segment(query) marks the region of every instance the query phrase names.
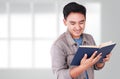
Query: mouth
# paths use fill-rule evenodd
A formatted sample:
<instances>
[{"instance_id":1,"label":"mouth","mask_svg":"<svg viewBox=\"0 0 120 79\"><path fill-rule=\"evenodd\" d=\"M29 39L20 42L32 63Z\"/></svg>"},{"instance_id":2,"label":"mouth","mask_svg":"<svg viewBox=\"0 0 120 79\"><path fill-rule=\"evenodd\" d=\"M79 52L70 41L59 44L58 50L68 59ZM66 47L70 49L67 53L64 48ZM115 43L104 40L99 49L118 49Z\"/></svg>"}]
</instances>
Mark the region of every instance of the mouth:
<instances>
[{"instance_id":1,"label":"mouth","mask_svg":"<svg viewBox=\"0 0 120 79\"><path fill-rule=\"evenodd\" d=\"M81 30L75 30L74 33L76 34L80 34L81 32Z\"/></svg>"}]
</instances>

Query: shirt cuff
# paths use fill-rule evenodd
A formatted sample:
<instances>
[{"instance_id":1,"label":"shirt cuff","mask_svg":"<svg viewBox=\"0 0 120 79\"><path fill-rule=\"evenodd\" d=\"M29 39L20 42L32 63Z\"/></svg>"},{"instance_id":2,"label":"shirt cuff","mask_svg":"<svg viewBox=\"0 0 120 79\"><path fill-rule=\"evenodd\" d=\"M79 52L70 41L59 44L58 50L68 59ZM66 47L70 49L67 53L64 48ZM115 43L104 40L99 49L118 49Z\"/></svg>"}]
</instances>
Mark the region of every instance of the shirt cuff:
<instances>
[{"instance_id":1,"label":"shirt cuff","mask_svg":"<svg viewBox=\"0 0 120 79\"><path fill-rule=\"evenodd\" d=\"M105 64L106 63L101 62L104 64L102 67L97 67L97 64L96 66L97 63L94 65L94 69L97 70L99 70L103 68Z\"/></svg>"}]
</instances>

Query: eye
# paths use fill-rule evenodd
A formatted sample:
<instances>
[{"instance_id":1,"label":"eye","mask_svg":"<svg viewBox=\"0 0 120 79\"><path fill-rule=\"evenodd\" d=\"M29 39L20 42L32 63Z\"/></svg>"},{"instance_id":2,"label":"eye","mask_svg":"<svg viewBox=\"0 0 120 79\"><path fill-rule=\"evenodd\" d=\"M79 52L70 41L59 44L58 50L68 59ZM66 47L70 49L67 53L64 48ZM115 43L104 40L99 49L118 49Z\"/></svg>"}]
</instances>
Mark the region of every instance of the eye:
<instances>
[{"instance_id":1,"label":"eye","mask_svg":"<svg viewBox=\"0 0 120 79\"><path fill-rule=\"evenodd\" d=\"M80 22L79 24L84 24L84 22Z\"/></svg>"},{"instance_id":2,"label":"eye","mask_svg":"<svg viewBox=\"0 0 120 79\"><path fill-rule=\"evenodd\" d=\"M82 20L78 23L81 24L85 24L85 20Z\"/></svg>"},{"instance_id":3,"label":"eye","mask_svg":"<svg viewBox=\"0 0 120 79\"><path fill-rule=\"evenodd\" d=\"M75 22L72 22L69 24L74 25L75 25Z\"/></svg>"},{"instance_id":4,"label":"eye","mask_svg":"<svg viewBox=\"0 0 120 79\"><path fill-rule=\"evenodd\" d=\"M71 23L71 25L75 25L75 23Z\"/></svg>"}]
</instances>

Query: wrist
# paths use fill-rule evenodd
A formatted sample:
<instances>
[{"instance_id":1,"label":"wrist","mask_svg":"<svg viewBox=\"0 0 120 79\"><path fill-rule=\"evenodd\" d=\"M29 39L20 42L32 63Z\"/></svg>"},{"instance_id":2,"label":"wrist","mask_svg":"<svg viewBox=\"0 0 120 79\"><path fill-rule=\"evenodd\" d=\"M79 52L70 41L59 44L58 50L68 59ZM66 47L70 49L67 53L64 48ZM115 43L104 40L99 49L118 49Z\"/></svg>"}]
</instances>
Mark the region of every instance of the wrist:
<instances>
[{"instance_id":1,"label":"wrist","mask_svg":"<svg viewBox=\"0 0 120 79\"><path fill-rule=\"evenodd\" d=\"M80 75L80 74L86 70L86 68L82 65L81 65L71 68L70 73L71 77L74 78L75 78Z\"/></svg>"},{"instance_id":2,"label":"wrist","mask_svg":"<svg viewBox=\"0 0 120 79\"><path fill-rule=\"evenodd\" d=\"M83 72L89 68L85 65L79 65L78 68Z\"/></svg>"}]
</instances>

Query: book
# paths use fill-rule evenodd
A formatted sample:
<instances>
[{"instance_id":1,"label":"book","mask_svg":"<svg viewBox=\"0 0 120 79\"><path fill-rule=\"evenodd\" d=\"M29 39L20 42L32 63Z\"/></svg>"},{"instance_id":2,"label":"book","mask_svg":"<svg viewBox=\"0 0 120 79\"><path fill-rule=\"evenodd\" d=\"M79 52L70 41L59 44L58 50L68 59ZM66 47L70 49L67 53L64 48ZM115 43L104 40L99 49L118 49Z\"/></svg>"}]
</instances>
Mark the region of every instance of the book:
<instances>
[{"instance_id":1,"label":"book","mask_svg":"<svg viewBox=\"0 0 120 79\"><path fill-rule=\"evenodd\" d=\"M71 63L71 65L77 66L81 64L80 63L81 60L84 56L84 54L87 54L87 58L90 58L92 54L96 51L97 51L97 55L100 53L102 53L102 57L101 58L98 62L102 62L103 60L103 58L105 58L107 54L111 53L111 52L115 46L117 44L115 43L114 43L110 41L111 42L106 42L101 44L98 46L93 46L83 45L79 46L79 47Z\"/></svg>"}]
</instances>

